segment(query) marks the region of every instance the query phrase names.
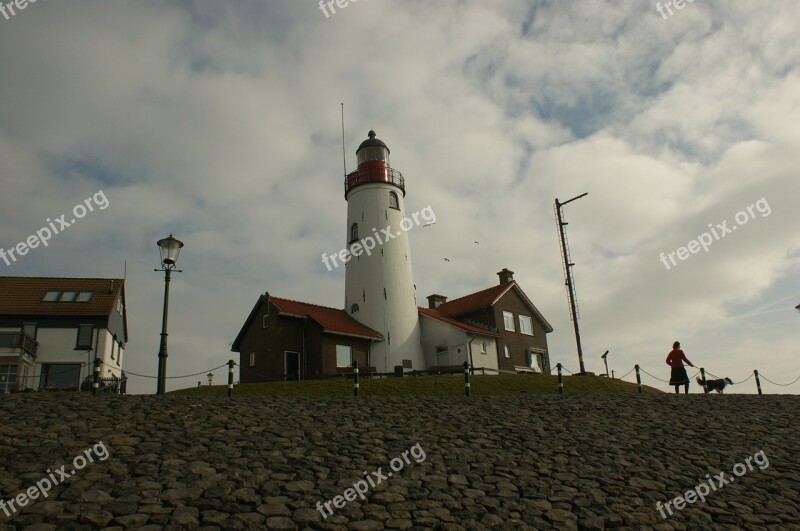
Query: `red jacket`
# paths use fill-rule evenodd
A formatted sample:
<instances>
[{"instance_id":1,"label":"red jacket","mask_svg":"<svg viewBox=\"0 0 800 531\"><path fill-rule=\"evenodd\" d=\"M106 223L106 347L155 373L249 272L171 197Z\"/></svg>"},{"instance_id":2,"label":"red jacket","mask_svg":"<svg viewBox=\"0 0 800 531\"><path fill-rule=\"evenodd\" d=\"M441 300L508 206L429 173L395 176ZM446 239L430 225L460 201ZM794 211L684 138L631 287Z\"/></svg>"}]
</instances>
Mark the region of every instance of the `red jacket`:
<instances>
[{"instance_id":1,"label":"red jacket","mask_svg":"<svg viewBox=\"0 0 800 531\"><path fill-rule=\"evenodd\" d=\"M673 349L668 355L666 359L666 363L674 368L683 367L683 362L693 367L693 365L686 357L682 349Z\"/></svg>"}]
</instances>

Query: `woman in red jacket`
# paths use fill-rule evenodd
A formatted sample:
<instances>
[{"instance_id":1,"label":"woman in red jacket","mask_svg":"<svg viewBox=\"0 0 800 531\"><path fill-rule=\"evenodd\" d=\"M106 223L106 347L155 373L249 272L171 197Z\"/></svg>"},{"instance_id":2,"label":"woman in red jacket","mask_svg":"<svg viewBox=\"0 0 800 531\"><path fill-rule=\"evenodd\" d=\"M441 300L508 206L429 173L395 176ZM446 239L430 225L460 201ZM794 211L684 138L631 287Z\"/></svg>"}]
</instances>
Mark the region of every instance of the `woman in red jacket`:
<instances>
[{"instance_id":1,"label":"woman in red jacket","mask_svg":"<svg viewBox=\"0 0 800 531\"><path fill-rule=\"evenodd\" d=\"M669 385L674 385L676 395L678 394L680 385L684 385L685 389L685 394L688 394L689 384L689 378L683 363L684 362L690 366L695 367L686 357L684 352L680 348L680 343L677 341L673 343L673 349L668 355L665 362L672 367Z\"/></svg>"}]
</instances>

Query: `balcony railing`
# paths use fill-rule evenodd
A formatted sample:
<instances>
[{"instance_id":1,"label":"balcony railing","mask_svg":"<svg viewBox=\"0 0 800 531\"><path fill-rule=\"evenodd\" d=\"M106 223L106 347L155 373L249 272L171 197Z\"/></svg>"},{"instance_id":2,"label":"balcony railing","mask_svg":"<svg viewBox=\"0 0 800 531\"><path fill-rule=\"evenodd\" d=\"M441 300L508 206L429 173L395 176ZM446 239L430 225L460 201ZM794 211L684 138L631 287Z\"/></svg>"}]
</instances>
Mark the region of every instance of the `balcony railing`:
<instances>
[{"instance_id":1,"label":"balcony railing","mask_svg":"<svg viewBox=\"0 0 800 531\"><path fill-rule=\"evenodd\" d=\"M0 332L0 348L21 349L35 359L39 343L36 340L24 333L18 332Z\"/></svg>"},{"instance_id":2,"label":"balcony railing","mask_svg":"<svg viewBox=\"0 0 800 531\"><path fill-rule=\"evenodd\" d=\"M349 191L358 185L370 183L379 183L383 182L393 184L399 188L405 196L404 177L400 172L391 168L381 167L367 167L362 167L362 168L347 175L344 184L346 196Z\"/></svg>"}]
</instances>

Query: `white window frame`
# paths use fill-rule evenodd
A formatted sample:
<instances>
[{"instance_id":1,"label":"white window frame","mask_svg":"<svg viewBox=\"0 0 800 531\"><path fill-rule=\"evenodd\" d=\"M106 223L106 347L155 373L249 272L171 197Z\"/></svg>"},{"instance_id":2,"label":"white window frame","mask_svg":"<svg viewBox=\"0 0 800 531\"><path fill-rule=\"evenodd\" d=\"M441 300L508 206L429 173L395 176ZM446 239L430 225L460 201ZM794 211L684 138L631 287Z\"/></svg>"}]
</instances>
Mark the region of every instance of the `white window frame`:
<instances>
[{"instance_id":1,"label":"white window frame","mask_svg":"<svg viewBox=\"0 0 800 531\"><path fill-rule=\"evenodd\" d=\"M249 367L254 367L255 365L255 352L250 352L249 355Z\"/></svg>"},{"instance_id":2,"label":"white window frame","mask_svg":"<svg viewBox=\"0 0 800 531\"><path fill-rule=\"evenodd\" d=\"M481 348L480 353L484 355L488 354L487 353L487 348L486 341L482 341L481 344Z\"/></svg>"},{"instance_id":3,"label":"white window frame","mask_svg":"<svg viewBox=\"0 0 800 531\"><path fill-rule=\"evenodd\" d=\"M268 327L268 320L269 314L264 314L262 317L262 329L267 329Z\"/></svg>"},{"instance_id":4,"label":"white window frame","mask_svg":"<svg viewBox=\"0 0 800 531\"><path fill-rule=\"evenodd\" d=\"M519 329L520 333L527 335L534 336L533 322L532 317L520 314L518 315L519 323ZM523 323L527 322L529 326L529 331L526 331Z\"/></svg>"},{"instance_id":5,"label":"white window frame","mask_svg":"<svg viewBox=\"0 0 800 531\"><path fill-rule=\"evenodd\" d=\"M506 358L511 358L510 350L508 345L504 345L504 354Z\"/></svg>"},{"instance_id":6,"label":"white window frame","mask_svg":"<svg viewBox=\"0 0 800 531\"><path fill-rule=\"evenodd\" d=\"M505 331L515 332L514 316L513 312L503 311L504 327Z\"/></svg>"}]
</instances>

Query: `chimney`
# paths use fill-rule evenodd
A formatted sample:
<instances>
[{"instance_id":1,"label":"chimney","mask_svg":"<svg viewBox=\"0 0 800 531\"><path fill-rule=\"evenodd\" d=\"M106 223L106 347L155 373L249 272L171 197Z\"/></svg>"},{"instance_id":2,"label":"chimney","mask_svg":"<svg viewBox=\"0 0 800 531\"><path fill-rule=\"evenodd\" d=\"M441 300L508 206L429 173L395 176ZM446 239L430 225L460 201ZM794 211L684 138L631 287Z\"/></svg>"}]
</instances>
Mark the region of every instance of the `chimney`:
<instances>
[{"instance_id":1,"label":"chimney","mask_svg":"<svg viewBox=\"0 0 800 531\"><path fill-rule=\"evenodd\" d=\"M500 285L504 285L509 283L513 280L513 276L514 272L506 268L504 268L496 274L499 276L500 281Z\"/></svg>"},{"instance_id":2,"label":"chimney","mask_svg":"<svg viewBox=\"0 0 800 531\"><path fill-rule=\"evenodd\" d=\"M429 309L435 309L446 302L447 298L446 296L436 294L432 294L427 297L429 304Z\"/></svg>"}]
</instances>

